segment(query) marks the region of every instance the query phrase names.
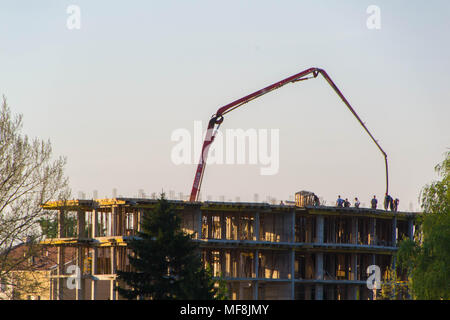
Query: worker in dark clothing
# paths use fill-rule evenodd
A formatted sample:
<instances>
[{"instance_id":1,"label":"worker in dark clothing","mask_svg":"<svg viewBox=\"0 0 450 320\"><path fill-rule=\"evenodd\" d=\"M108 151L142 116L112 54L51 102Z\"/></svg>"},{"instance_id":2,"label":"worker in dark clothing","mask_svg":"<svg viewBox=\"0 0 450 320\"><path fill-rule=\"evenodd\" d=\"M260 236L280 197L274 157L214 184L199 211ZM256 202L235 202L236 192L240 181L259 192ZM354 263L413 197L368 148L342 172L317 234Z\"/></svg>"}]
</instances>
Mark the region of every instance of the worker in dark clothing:
<instances>
[{"instance_id":1,"label":"worker in dark clothing","mask_svg":"<svg viewBox=\"0 0 450 320\"><path fill-rule=\"evenodd\" d=\"M374 195L373 199L371 201L371 207L372 209L376 209L377 207L377 202L378 202L375 195Z\"/></svg>"},{"instance_id":2,"label":"worker in dark clothing","mask_svg":"<svg viewBox=\"0 0 450 320\"><path fill-rule=\"evenodd\" d=\"M394 212L397 212L399 203L399 199L397 197L394 202Z\"/></svg>"},{"instance_id":3,"label":"worker in dark clothing","mask_svg":"<svg viewBox=\"0 0 450 320\"><path fill-rule=\"evenodd\" d=\"M314 206L318 206L320 205L320 201L318 197L318 196L313 193L314 201Z\"/></svg>"},{"instance_id":4,"label":"worker in dark clothing","mask_svg":"<svg viewBox=\"0 0 450 320\"><path fill-rule=\"evenodd\" d=\"M359 208L360 204L360 200L359 202L358 198L355 198L355 205L354 203L355 207L355 208Z\"/></svg>"},{"instance_id":5,"label":"worker in dark clothing","mask_svg":"<svg viewBox=\"0 0 450 320\"><path fill-rule=\"evenodd\" d=\"M339 207L343 207L344 202L343 198L342 200L339 194L337 201L336 202L336 206Z\"/></svg>"},{"instance_id":6,"label":"worker in dark clothing","mask_svg":"<svg viewBox=\"0 0 450 320\"><path fill-rule=\"evenodd\" d=\"M390 200L389 205L391 211L395 211L394 208L394 200L391 196L389 200L389 202Z\"/></svg>"},{"instance_id":7,"label":"worker in dark clothing","mask_svg":"<svg viewBox=\"0 0 450 320\"><path fill-rule=\"evenodd\" d=\"M384 209L387 210L388 210L389 207L392 200L392 198L386 191L384 202Z\"/></svg>"},{"instance_id":8,"label":"worker in dark clothing","mask_svg":"<svg viewBox=\"0 0 450 320\"><path fill-rule=\"evenodd\" d=\"M344 204L344 207L350 207L350 203L346 197Z\"/></svg>"}]
</instances>

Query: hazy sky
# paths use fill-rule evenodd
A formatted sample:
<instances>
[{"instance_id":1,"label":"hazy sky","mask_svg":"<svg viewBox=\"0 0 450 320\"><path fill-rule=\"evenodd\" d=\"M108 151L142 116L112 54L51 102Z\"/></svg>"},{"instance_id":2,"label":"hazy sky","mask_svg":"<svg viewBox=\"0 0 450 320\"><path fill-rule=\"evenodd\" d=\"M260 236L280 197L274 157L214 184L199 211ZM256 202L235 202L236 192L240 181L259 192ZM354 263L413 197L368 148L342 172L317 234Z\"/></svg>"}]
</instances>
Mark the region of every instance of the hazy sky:
<instances>
[{"instance_id":1,"label":"hazy sky","mask_svg":"<svg viewBox=\"0 0 450 320\"><path fill-rule=\"evenodd\" d=\"M450 1L444 1L141 1L32 1L2 0L0 6L0 92L6 96L13 112L24 114L24 133L52 141L55 156L67 156L67 171L75 198L80 190L90 197L95 189L100 197L110 197L114 187L122 196L137 196L139 188L148 194L163 190L190 193L196 165L175 165L171 159L171 151L177 143L170 139L175 129L185 128L193 133L194 121L202 121L205 128L209 117L221 106L272 83L313 66L325 68L389 155L391 194L400 199L400 209L408 211L411 202L416 210L419 190L436 177L433 169L450 145ZM241 201L252 201L256 192L263 201L268 195L285 200L299 190L312 190L332 204L338 195L352 199L357 195L367 206L374 193L381 199L385 186L383 156L323 78L319 78L289 85L252 102L226 116L221 129L279 129L279 173L271 176L260 175L260 165L209 165L202 186L203 200L209 194L216 200L223 194L227 200L240 196ZM80 7L81 28L69 30L67 9L71 4ZM370 15L366 11L370 4L380 7L380 29L368 29L366 22Z\"/></svg>"}]
</instances>

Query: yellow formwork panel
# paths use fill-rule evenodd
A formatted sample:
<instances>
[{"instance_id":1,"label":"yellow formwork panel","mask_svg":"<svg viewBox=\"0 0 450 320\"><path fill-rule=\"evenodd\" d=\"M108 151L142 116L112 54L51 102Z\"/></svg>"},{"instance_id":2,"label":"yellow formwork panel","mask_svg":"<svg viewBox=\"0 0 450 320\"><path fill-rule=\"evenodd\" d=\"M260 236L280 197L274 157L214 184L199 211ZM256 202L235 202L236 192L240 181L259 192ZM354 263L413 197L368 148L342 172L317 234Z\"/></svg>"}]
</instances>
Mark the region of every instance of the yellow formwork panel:
<instances>
[{"instance_id":1,"label":"yellow formwork panel","mask_svg":"<svg viewBox=\"0 0 450 320\"><path fill-rule=\"evenodd\" d=\"M81 209L92 206L92 201L90 200L62 200L58 201L50 201L43 204L40 206L44 209L49 210L66 209L64 210L70 209L74 210Z\"/></svg>"},{"instance_id":2,"label":"yellow formwork panel","mask_svg":"<svg viewBox=\"0 0 450 320\"><path fill-rule=\"evenodd\" d=\"M40 244L45 245L74 245L79 243L78 238L51 238L53 239L48 239L41 241L40 240Z\"/></svg>"},{"instance_id":3,"label":"yellow formwork panel","mask_svg":"<svg viewBox=\"0 0 450 320\"><path fill-rule=\"evenodd\" d=\"M108 206L119 205L123 205L127 203L125 202L127 201L114 198L110 199L106 198L108 199L98 199L94 200L97 205L100 206Z\"/></svg>"},{"instance_id":4,"label":"yellow formwork panel","mask_svg":"<svg viewBox=\"0 0 450 320\"><path fill-rule=\"evenodd\" d=\"M111 245L118 246L127 246L127 241L121 236L114 236L116 237L93 238L84 239L72 238L59 238L47 239L40 242L41 245L57 246L61 246L63 245L68 246L87 245L91 247L100 246L98 247L113 246Z\"/></svg>"}]
</instances>

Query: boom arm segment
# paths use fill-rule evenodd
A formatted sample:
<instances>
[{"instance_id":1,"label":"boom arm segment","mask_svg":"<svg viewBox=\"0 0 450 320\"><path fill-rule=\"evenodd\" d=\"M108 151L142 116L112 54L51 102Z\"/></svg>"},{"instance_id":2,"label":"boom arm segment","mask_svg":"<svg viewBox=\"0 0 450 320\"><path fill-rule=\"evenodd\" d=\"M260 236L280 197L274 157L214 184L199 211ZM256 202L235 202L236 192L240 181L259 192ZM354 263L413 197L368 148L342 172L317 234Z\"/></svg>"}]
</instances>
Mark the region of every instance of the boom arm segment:
<instances>
[{"instance_id":1,"label":"boom arm segment","mask_svg":"<svg viewBox=\"0 0 450 320\"><path fill-rule=\"evenodd\" d=\"M319 72L321 74L349 109L372 139L384 156L386 172L386 192L388 192L388 168L387 155L362 121L346 99L325 71L325 70L317 68L310 68L248 95L219 108L209 121L207 130L195 176L190 197L190 201L196 201L199 193L204 172L209 148L214 139L218 129L223 121L223 115L261 96L274 90L278 89L287 84L318 77Z\"/></svg>"}]
</instances>

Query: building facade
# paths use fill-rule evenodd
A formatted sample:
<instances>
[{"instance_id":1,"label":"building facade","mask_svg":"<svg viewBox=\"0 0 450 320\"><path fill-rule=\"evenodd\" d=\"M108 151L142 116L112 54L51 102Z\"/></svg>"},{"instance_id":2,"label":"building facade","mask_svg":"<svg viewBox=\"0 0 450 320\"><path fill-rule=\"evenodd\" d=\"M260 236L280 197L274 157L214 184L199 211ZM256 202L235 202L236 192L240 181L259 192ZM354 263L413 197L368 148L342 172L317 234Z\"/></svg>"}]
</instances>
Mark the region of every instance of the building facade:
<instances>
[{"instance_id":1,"label":"building facade","mask_svg":"<svg viewBox=\"0 0 450 320\"><path fill-rule=\"evenodd\" d=\"M367 267L378 266L382 280L395 261L398 240L404 237L413 237L415 213L386 211L362 208L341 208L321 206L272 205L265 203L199 202L170 201L182 217L183 231L194 235L194 241L199 242L204 263L210 265L214 276L226 280L231 299L293 299L316 300L374 299L373 291L367 288ZM116 270L129 270L127 242L136 236L144 211L154 209L157 200L129 198L77 200L61 202L49 202L43 206L48 210L54 210L58 218L58 238L48 239L42 244L57 247L58 261L66 261L65 253L69 248L76 253L74 266L68 271L68 267L59 263L50 277L51 299L64 299L69 296L75 299L118 299ZM64 220L69 215L77 217L77 237L65 237Z\"/></svg>"},{"instance_id":2,"label":"building facade","mask_svg":"<svg viewBox=\"0 0 450 320\"><path fill-rule=\"evenodd\" d=\"M58 251L57 247L49 246L42 246L33 241L25 241L16 245L8 250L7 257L5 252L0 252L0 260L6 273L0 274L0 300L48 300L52 299L52 275L54 275L57 268L57 259ZM74 264L77 253L72 246L65 249L65 254L64 269ZM64 299L74 299L73 292L65 290Z\"/></svg>"}]
</instances>

